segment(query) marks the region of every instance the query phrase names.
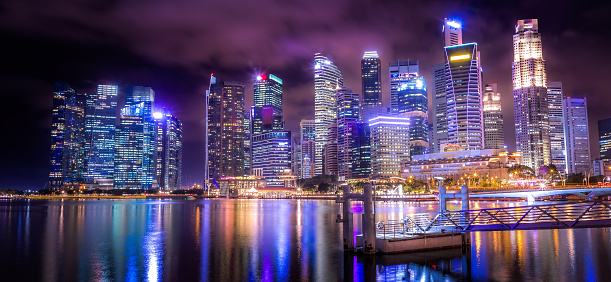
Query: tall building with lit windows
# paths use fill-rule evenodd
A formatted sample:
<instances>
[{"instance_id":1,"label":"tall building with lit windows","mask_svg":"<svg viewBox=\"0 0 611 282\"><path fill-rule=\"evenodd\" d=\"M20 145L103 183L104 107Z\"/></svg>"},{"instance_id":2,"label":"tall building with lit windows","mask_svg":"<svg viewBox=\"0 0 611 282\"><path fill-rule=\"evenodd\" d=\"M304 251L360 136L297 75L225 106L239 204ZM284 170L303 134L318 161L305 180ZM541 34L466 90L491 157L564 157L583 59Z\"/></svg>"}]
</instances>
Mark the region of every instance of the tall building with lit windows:
<instances>
[{"instance_id":1,"label":"tall building with lit windows","mask_svg":"<svg viewBox=\"0 0 611 282\"><path fill-rule=\"evenodd\" d=\"M313 120L302 119L300 123L301 133L301 172L301 178L305 179L314 177L315 175L315 121Z\"/></svg>"},{"instance_id":2,"label":"tall building with lit windows","mask_svg":"<svg viewBox=\"0 0 611 282\"><path fill-rule=\"evenodd\" d=\"M397 88L402 84L406 82L413 77L417 77L419 72L419 60L408 60L406 61L399 61L389 63L389 70L390 92L390 114L395 116L398 112L398 103Z\"/></svg>"},{"instance_id":3,"label":"tall building with lit windows","mask_svg":"<svg viewBox=\"0 0 611 282\"><path fill-rule=\"evenodd\" d=\"M429 144L428 107L427 86L423 77L412 77L397 87L398 105L398 115L409 119L410 121L409 137L410 147L410 156L420 155L429 153Z\"/></svg>"},{"instance_id":4,"label":"tall building with lit windows","mask_svg":"<svg viewBox=\"0 0 611 282\"><path fill-rule=\"evenodd\" d=\"M504 149L504 141L503 118L501 107L501 99L497 84L495 83L487 83L484 88L483 104L484 124L484 145L485 149Z\"/></svg>"},{"instance_id":5,"label":"tall building with lit windows","mask_svg":"<svg viewBox=\"0 0 611 282\"><path fill-rule=\"evenodd\" d=\"M51 136L50 172L49 175L49 188L71 188L85 181L86 174L85 143L85 117L86 95L78 93L69 85L65 82L57 80L54 84Z\"/></svg>"},{"instance_id":6,"label":"tall building with lit windows","mask_svg":"<svg viewBox=\"0 0 611 282\"><path fill-rule=\"evenodd\" d=\"M555 165L559 172L565 174L567 173L566 159L565 136L564 126L565 120L563 106L564 97L563 96L562 83L550 81L547 84L548 106L549 110L550 142L551 163Z\"/></svg>"},{"instance_id":7,"label":"tall building with lit windows","mask_svg":"<svg viewBox=\"0 0 611 282\"><path fill-rule=\"evenodd\" d=\"M445 47L446 57L446 93L447 101L446 105L447 119L448 144L458 145L463 150L476 150L484 148L484 130L482 104L481 68L478 48L476 43L469 43L465 44Z\"/></svg>"},{"instance_id":8,"label":"tall building with lit windows","mask_svg":"<svg viewBox=\"0 0 611 282\"><path fill-rule=\"evenodd\" d=\"M164 191L172 191L181 189L182 165L182 123L178 118L168 113L154 113L156 134L155 169L155 176L158 189Z\"/></svg>"},{"instance_id":9,"label":"tall building with lit windows","mask_svg":"<svg viewBox=\"0 0 611 282\"><path fill-rule=\"evenodd\" d=\"M85 151L87 155L87 182L111 187L114 179L115 155L115 140L117 113L118 86L114 85L98 85L96 92L87 94L86 111L86 119L85 134L86 136Z\"/></svg>"},{"instance_id":10,"label":"tall building with lit windows","mask_svg":"<svg viewBox=\"0 0 611 282\"><path fill-rule=\"evenodd\" d=\"M381 61L377 52L375 51L368 51L364 53L361 63L362 85L363 100L363 105L369 105L382 106L381 79Z\"/></svg>"},{"instance_id":11,"label":"tall building with lit windows","mask_svg":"<svg viewBox=\"0 0 611 282\"><path fill-rule=\"evenodd\" d=\"M512 63L512 72L516 142L517 151L521 154L523 164L532 168L537 172L539 167L551 163L550 138L546 67L542 54L541 35L538 31L538 19L517 20L513 37L514 59Z\"/></svg>"},{"instance_id":12,"label":"tall building with lit windows","mask_svg":"<svg viewBox=\"0 0 611 282\"><path fill-rule=\"evenodd\" d=\"M266 185L272 187L280 187L284 186L284 182L278 175L286 169L290 170L291 168L292 140L290 131L275 131L252 136L252 151L253 159L257 161L252 163L252 175L264 177L267 183Z\"/></svg>"},{"instance_id":13,"label":"tall building with lit windows","mask_svg":"<svg viewBox=\"0 0 611 282\"><path fill-rule=\"evenodd\" d=\"M598 132L600 152L600 160L607 162L611 162L611 117L606 119L600 120L598 122Z\"/></svg>"},{"instance_id":14,"label":"tall building with lit windows","mask_svg":"<svg viewBox=\"0 0 611 282\"><path fill-rule=\"evenodd\" d=\"M128 85L125 89L125 106L121 111L120 122L116 132L115 147L114 189L152 189L154 181L156 183L156 171L154 162L156 155L156 126L153 118L154 96L154 91L149 87Z\"/></svg>"},{"instance_id":15,"label":"tall building with lit windows","mask_svg":"<svg viewBox=\"0 0 611 282\"><path fill-rule=\"evenodd\" d=\"M223 177L235 177L244 175L244 102L244 84L237 82L227 82L219 80L215 76L211 76L210 85L206 98L207 132L206 173L206 180L210 183L217 185L218 180Z\"/></svg>"},{"instance_id":16,"label":"tall building with lit windows","mask_svg":"<svg viewBox=\"0 0 611 282\"><path fill-rule=\"evenodd\" d=\"M328 125L336 122L336 89L343 87L343 77L340 71L337 67L331 60L320 53L316 53L314 60L315 118L315 175L323 174L323 160L322 156L324 147L328 140L327 127Z\"/></svg>"},{"instance_id":17,"label":"tall building with lit windows","mask_svg":"<svg viewBox=\"0 0 611 282\"><path fill-rule=\"evenodd\" d=\"M250 176L251 170L251 165L252 161L251 160L252 156L251 147L251 109L245 109L244 114L244 122L243 120L244 130L244 176Z\"/></svg>"},{"instance_id":18,"label":"tall building with lit windows","mask_svg":"<svg viewBox=\"0 0 611 282\"><path fill-rule=\"evenodd\" d=\"M437 64L432 67L433 87L432 91L433 107L433 113L432 130L430 142L430 152L434 153L441 152L443 147L448 144L448 125L447 116L448 118L447 106L448 102L447 97L447 79L446 75L449 70L446 59L446 63ZM461 23L455 20L450 20L446 18L442 27L443 47L449 47L463 44L462 35L462 27ZM447 54L444 51L444 60Z\"/></svg>"},{"instance_id":19,"label":"tall building with lit windows","mask_svg":"<svg viewBox=\"0 0 611 282\"><path fill-rule=\"evenodd\" d=\"M273 106L277 109L282 110L283 106L282 101L283 86L283 81L275 75L271 74L260 74L255 77L254 86L254 106Z\"/></svg>"},{"instance_id":20,"label":"tall building with lit windows","mask_svg":"<svg viewBox=\"0 0 611 282\"><path fill-rule=\"evenodd\" d=\"M361 104L359 94L353 92L350 88L341 87L337 93L337 151L338 175L350 179L352 178L353 166L355 163L356 150L359 150L355 146L358 135L353 125L359 123L360 117Z\"/></svg>"},{"instance_id":21,"label":"tall building with lit windows","mask_svg":"<svg viewBox=\"0 0 611 282\"><path fill-rule=\"evenodd\" d=\"M587 105L586 98L576 98L566 97L563 101L564 117L565 115L564 130L565 134L567 165L568 173L582 173L585 175L591 175L590 170L592 166L590 155L589 128L588 124Z\"/></svg>"},{"instance_id":22,"label":"tall building with lit windows","mask_svg":"<svg viewBox=\"0 0 611 282\"><path fill-rule=\"evenodd\" d=\"M372 178L382 178L399 176L401 172L401 164L410 160L409 137L409 131L410 123L409 118L401 117L380 116L374 118L369 121L371 149L371 160Z\"/></svg>"},{"instance_id":23,"label":"tall building with lit windows","mask_svg":"<svg viewBox=\"0 0 611 282\"><path fill-rule=\"evenodd\" d=\"M332 123L327 126L327 130L328 142L325 144L323 152L324 165L323 170L325 175L338 175L338 145L337 141L338 141L337 123Z\"/></svg>"}]
</instances>

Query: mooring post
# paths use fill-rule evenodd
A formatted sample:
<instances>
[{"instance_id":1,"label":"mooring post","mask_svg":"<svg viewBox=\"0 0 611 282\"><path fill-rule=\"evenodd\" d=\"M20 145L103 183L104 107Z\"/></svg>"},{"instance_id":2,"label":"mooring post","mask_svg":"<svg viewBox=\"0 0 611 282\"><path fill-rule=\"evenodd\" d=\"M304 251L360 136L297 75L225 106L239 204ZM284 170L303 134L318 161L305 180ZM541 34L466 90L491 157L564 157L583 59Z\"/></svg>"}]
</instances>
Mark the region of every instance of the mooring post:
<instances>
[{"instance_id":1,"label":"mooring post","mask_svg":"<svg viewBox=\"0 0 611 282\"><path fill-rule=\"evenodd\" d=\"M364 203L363 226L363 252L367 254L372 254L376 252L375 241L376 237L375 224L373 214L373 203L372 184L365 184L363 197Z\"/></svg>"},{"instance_id":2,"label":"mooring post","mask_svg":"<svg viewBox=\"0 0 611 282\"><path fill-rule=\"evenodd\" d=\"M439 196L438 194L439 200L439 212L446 212L446 187L441 185L439 187Z\"/></svg>"},{"instance_id":3,"label":"mooring post","mask_svg":"<svg viewBox=\"0 0 611 282\"><path fill-rule=\"evenodd\" d=\"M354 244L353 223L353 215L351 211L351 202L348 196L350 193L350 185L343 185L342 188L344 197L343 206L343 225L344 247L344 251L354 251Z\"/></svg>"},{"instance_id":4,"label":"mooring post","mask_svg":"<svg viewBox=\"0 0 611 282\"><path fill-rule=\"evenodd\" d=\"M462 186L461 187L461 196L462 210L468 210L470 209L469 198L469 193L468 186L464 185Z\"/></svg>"}]
</instances>

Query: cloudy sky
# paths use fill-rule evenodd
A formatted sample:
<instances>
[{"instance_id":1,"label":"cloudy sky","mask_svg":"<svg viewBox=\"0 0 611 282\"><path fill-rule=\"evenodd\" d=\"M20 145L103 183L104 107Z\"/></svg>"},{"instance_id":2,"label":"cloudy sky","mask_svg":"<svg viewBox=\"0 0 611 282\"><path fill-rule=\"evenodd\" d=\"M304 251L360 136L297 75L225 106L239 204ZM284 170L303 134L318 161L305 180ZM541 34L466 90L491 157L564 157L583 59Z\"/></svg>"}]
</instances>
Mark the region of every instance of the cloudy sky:
<instances>
[{"instance_id":1,"label":"cloudy sky","mask_svg":"<svg viewBox=\"0 0 611 282\"><path fill-rule=\"evenodd\" d=\"M184 122L184 177L189 183L203 179L204 121L204 96L211 72L223 80L243 81L246 85L247 105L252 103L252 78L257 70L271 72L284 80L284 104L287 130L297 131L301 118L313 118L314 97L312 65L314 52L322 52L336 62L344 76L345 86L361 93L360 60L364 51L377 50L383 62L384 102L389 105L387 62L403 59L419 60L421 73L430 85L430 67L443 61L441 26L444 18L456 18L463 22L463 42L478 42L481 53L485 82L497 82L502 96L506 141L511 151L515 148L511 83L512 37L516 20L538 17L549 81L563 81L566 96L588 98L590 131L596 133L596 120L611 117L608 81L611 58L609 54L611 16L611 4L591 4L586 1L381 1L315 0L305 1L187 0L61 1L0 0L0 32L1 42L0 83L5 115L1 140L0 188L39 189L45 185L48 171L53 80L66 80L81 92L93 91L97 83L130 84L152 86L156 92L157 105L168 108ZM593 156L598 154L596 134L591 134Z\"/></svg>"}]
</instances>

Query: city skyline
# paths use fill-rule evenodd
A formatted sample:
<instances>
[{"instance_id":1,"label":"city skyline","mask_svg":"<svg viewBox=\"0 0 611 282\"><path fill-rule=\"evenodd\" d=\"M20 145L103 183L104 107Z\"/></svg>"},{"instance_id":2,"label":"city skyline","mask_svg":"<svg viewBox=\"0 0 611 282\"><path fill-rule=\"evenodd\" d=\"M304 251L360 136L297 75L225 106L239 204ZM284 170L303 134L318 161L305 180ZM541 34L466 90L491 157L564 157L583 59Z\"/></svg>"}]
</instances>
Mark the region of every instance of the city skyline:
<instances>
[{"instance_id":1,"label":"city skyline","mask_svg":"<svg viewBox=\"0 0 611 282\"><path fill-rule=\"evenodd\" d=\"M411 59L420 61L421 72L429 86L429 98L432 86L429 68L440 60L437 46L441 46L440 24L444 17L460 19L464 27L463 32L464 42L477 42L482 55L482 64L485 74L483 83L497 82L501 95L506 127L505 140L510 149L514 151L513 116L509 95L511 91L511 37L516 19L539 18L549 81L562 81L565 95L573 97L585 97L589 100L590 136L593 157L597 156L596 121L607 117L604 106L603 72L597 65L603 65L610 58L597 45L606 39L593 35L601 22L608 21L602 15L593 21L579 21L584 8L573 7L580 12L570 24L554 18L561 14L568 14L571 7L557 10L553 17L540 6L530 10L529 15L518 13L520 6L480 6L478 12L469 12L465 5L449 6L442 9L433 4L416 10L429 11L433 15L419 16L413 15L405 21L419 24L405 40L393 40L390 34L366 29L358 30L348 19L332 29L333 33L321 37L336 38L329 43L316 37L286 35L271 41L273 46L287 51L276 59L264 52L262 56L255 56L262 46L256 45L239 60L225 58L241 51L230 48L216 59L210 56L177 62L162 61L166 55L147 52L138 48L125 50L99 38L91 41L99 46L84 43L77 30L76 34L69 32L57 38L47 38L54 33L26 22L19 29L10 27L15 19L8 17L0 25L1 30L14 45L4 47L16 55L1 70L6 76L2 81L9 99L16 104L10 113L21 110L22 121L9 126L8 131L13 140L6 140L7 156L13 163L3 163L2 186L9 188L42 188L48 166L52 84L54 79L62 79L70 82L78 90L94 91L92 86L106 79L108 84L121 85L128 84L149 85L156 90L157 97L185 122L185 150L194 154L185 154L185 180L202 181L203 154L201 121L203 117L202 103L210 72L217 73L222 79L249 82L248 77L253 77L253 66L263 66L285 80L287 116L286 120L287 130L297 132L301 118L313 119L313 79L311 75L311 58L314 53L321 51L338 65L345 77L344 85L360 94L360 60L364 51L377 50L382 62L382 92L384 105L389 106L388 78L386 66L393 61ZM369 42L347 48L342 45L355 31ZM101 24L98 28L124 39L125 34ZM377 26L391 24L378 16L368 20ZM39 53L29 52L25 45L47 46ZM252 105L252 92L246 91L246 106ZM36 71L26 68L36 62L44 66ZM408 44L409 38L421 38L419 44ZM332 24L331 18L322 18L321 22ZM569 70L574 68L582 70L576 75ZM64 41L74 43L73 47L66 47ZM584 18L596 18L596 14L589 14ZM31 128L33 132L22 132L24 128ZM204 66L193 67L192 63L200 63ZM7 10L21 9L11 5ZM239 25L232 27L240 30L245 26ZM92 52L78 51L81 47ZM312 22L301 22L303 27ZM109 51L102 46L110 46ZM585 41L579 38L591 38ZM18 187L21 182L25 187Z\"/></svg>"}]
</instances>

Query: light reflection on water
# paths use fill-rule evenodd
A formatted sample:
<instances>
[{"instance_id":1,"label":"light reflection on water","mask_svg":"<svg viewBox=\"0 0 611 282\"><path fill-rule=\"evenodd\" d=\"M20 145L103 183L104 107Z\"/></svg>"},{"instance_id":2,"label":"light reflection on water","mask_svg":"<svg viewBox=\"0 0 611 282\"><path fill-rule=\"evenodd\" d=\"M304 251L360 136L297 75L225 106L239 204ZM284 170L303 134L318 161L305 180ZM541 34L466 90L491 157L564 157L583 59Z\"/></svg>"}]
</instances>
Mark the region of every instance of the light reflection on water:
<instances>
[{"instance_id":1,"label":"light reflection on water","mask_svg":"<svg viewBox=\"0 0 611 282\"><path fill-rule=\"evenodd\" d=\"M265 200L244 200L146 200L20 201L0 200L0 269L3 279L26 281L70 281L74 280L123 281L158 280L181 281L282 281L305 280L330 281L346 280L411 281L510 280L556 280L561 281L600 280L611 267L611 237L609 228L595 229L484 232L471 234L472 246L464 252L459 249L420 253L357 258L343 253L341 225L334 222L341 207L333 201ZM398 220L408 214L437 211L435 203L377 203L376 220ZM354 203L355 234L360 232L360 214L363 210L362 204ZM521 205L525 203L496 203L480 202L479 207L495 207ZM450 210L460 209L459 202L449 202Z\"/></svg>"}]
</instances>

